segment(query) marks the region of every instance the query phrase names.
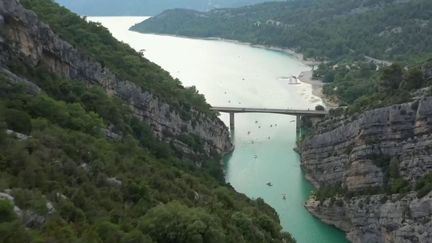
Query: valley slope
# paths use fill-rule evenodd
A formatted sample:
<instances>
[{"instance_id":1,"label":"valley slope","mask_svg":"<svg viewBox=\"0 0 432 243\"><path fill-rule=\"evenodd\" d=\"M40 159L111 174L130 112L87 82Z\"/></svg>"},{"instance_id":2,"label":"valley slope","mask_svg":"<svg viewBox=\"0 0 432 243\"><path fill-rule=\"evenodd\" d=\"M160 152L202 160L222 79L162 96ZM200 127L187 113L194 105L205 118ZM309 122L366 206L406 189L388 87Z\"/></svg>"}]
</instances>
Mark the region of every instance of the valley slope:
<instances>
[{"instance_id":1,"label":"valley slope","mask_svg":"<svg viewBox=\"0 0 432 243\"><path fill-rule=\"evenodd\" d=\"M76 0L72 1L68 0L55 0L60 4L81 15L94 16L153 16L158 14L165 10L178 8L198 10L201 11L206 11L214 8L229 7L237 7L264 2L267 0L213 0L209 1L197 0L148 0L144 1L140 0L127 0L123 1L111 0Z\"/></svg>"},{"instance_id":2,"label":"valley slope","mask_svg":"<svg viewBox=\"0 0 432 243\"><path fill-rule=\"evenodd\" d=\"M132 30L149 33L173 34L195 37L219 37L251 43L293 49L306 57L323 61L314 72L314 77L325 80L324 93L347 107L332 110L327 118L316 124L304 122L306 134L298 144L301 155L301 163L307 177L317 189L305 205L310 212L327 223L332 224L345 231L352 242L432 242L431 222L432 216L431 118L432 47L429 41L432 37L431 18L432 1L423 0L395 1L308 0L278 3L267 3L235 9L217 9L206 13L187 10L170 10L134 26Z\"/></svg>"},{"instance_id":3,"label":"valley slope","mask_svg":"<svg viewBox=\"0 0 432 243\"><path fill-rule=\"evenodd\" d=\"M0 2L0 219L0 242L193 242L292 242L290 235L282 232L277 213L260 199L252 200L238 193L224 183L220 160L222 155L232 149L228 130L198 92L192 88L185 88L165 71L126 45L115 40L106 29L95 23L91 23L48 0L8 0Z\"/></svg>"},{"instance_id":4,"label":"valley slope","mask_svg":"<svg viewBox=\"0 0 432 243\"><path fill-rule=\"evenodd\" d=\"M405 61L409 58L417 59L431 54L432 46L428 40L432 38L431 17L432 2L425 0L416 0L404 1L390 0L384 1L362 0L296 0L294 1L266 3L232 9L217 9L206 12L200 12L189 10L168 10L131 28L141 32L180 35L196 37L217 37L242 41L250 43L289 48L304 54L308 58L339 58L349 56L357 59L366 56L393 61Z\"/></svg>"}]
</instances>

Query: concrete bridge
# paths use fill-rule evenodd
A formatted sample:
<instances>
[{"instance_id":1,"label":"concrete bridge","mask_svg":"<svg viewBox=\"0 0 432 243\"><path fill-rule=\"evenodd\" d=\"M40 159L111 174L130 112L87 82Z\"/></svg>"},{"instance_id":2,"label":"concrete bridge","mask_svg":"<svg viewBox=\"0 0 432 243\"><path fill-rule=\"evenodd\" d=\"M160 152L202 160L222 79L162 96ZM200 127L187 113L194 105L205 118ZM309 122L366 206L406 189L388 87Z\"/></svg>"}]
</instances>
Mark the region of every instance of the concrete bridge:
<instances>
[{"instance_id":1,"label":"concrete bridge","mask_svg":"<svg viewBox=\"0 0 432 243\"><path fill-rule=\"evenodd\" d=\"M212 107L211 110L225 113L229 113L230 117L230 130L234 132L235 124L235 119L234 117L235 113L265 113L280 114L296 116L296 132L298 138L300 134L301 122L303 116L314 117L323 117L329 113L325 110L310 110L288 109L283 109L261 108L256 108L234 107Z\"/></svg>"}]
</instances>

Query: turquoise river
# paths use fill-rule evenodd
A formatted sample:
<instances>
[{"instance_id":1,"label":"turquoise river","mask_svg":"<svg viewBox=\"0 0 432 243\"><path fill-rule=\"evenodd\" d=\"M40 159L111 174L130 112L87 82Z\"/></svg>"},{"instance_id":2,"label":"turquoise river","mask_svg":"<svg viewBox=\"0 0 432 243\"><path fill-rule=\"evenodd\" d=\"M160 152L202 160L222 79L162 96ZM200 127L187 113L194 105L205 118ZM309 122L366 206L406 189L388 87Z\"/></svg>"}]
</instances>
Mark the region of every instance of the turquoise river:
<instances>
[{"instance_id":1,"label":"turquoise river","mask_svg":"<svg viewBox=\"0 0 432 243\"><path fill-rule=\"evenodd\" d=\"M135 33L128 30L130 26L145 19L145 17L92 17L88 20L99 22L111 31L114 36L139 51L143 51L145 57L159 65L181 81L186 86L196 86L200 93L204 94L209 103L214 106L238 106L249 107L314 109L316 105L322 103L321 99L312 95L312 87L308 84L302 83L294 85L288 83L286 78L311 69L294 56L281 51L255 47L245 44L216 40L203 40L177 37ZM238 114L235 116L236 126L234 136L235 151L226 158L226 179L237 191L245 194L251 198L261 197L278 212L283 229L292 233L299 243L333 243L346 242L344 233L331 226L324 224L309 214L303 207L304 202L313 189L303 176L299 163L299 156L292 150L295 146L295 117L283 115L259 114ZM221 119L227 122L229 116L222 114ZM269 181L273 186L268 186Z\"/></svg>"}]
</instances>

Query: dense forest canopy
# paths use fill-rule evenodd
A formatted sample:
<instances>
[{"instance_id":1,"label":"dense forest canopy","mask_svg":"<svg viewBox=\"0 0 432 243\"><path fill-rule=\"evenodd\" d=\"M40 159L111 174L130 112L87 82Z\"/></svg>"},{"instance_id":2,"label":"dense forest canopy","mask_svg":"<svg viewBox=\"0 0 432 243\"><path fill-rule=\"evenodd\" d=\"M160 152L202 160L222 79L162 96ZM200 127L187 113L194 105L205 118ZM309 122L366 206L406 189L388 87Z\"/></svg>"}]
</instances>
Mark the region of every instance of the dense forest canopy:
<instances>
[{"instance_id":1,"label":"dense forest canopy","mask_svg":"<svg viewBox=\"0 0 432 243\"><path fill-rule=\"evenodd\" d=\"M302 53L306 56L319 59L349 56L360 58L366 56L393 61L403 61L410 57L415 58L424 57L431 54L432 43L428 40L432 39L432 2L427 0L397 1L393 0L296 0L295 1L266 3L234 9L216 9L206 13L189 10L169 10L144 22L133 27L133 30L145 32L163 33L199 37L220 37L253 43L290 48Z\"/></svg>"},{"instance_id":2,"label":"dense forest canopy","mask_svg":"<svg viewBox=\"0 0 432 243\"><path fill-rule=\"evenodd\" d=\"M343 105L353 105L352 110L357 111L409 100L410 96L409 91L430 85L423 77L412 75L421 72L423 66L432 57L432 1L425 0L292 0L294 1L266 3L233 9L217 9L207 12L199 12L191 10L169 10L132 27L134 31L200 37L219 37L257 44L287 48L303 54L307 58L322 61L313 76L329 84L324 87L324 93ZM392 63L400 63L389 70L399 75L398 80L405 80L397 87L383 87L387 83L382 83L383 69Z\"/></svg>"},{"instance_id":3,"label":"dense forest canopy","mask_svg":"<svg viewBox=\"0 0 432 243\"><path fill-rule=\"evenodd\" d=\"M13 65L2 67L0 74L0 242L10 243L33 242L294 242L289 234L282 232L277 213L260 199L251 200L235 191L224 183L218 158L209 159L199 168L192 161L181 159L179 152L154 137L147 123L136 118L128 105L118 98L108 95L102 87L88 85L50 72L43 67L29 67L17 59ZM106 29L97 24L89 23L49 0L20 0L22 4L31 9L60 35L90 57L102 62L120 76L129 78L179 107L183 104L205 111L206 103L200 99L198 103L190 102L189 98L198 97L178 85L166 72L138 55L128 46L115 40ZM106 136L112 125L121 130L121 136L115 137ZM32 82L19 82L6 69ZM162 92L185 96L180 98ZM115 62L120 58L124 62Z\"/></svg>"},{"instance_id":4,"label":"dense forest canopy","mask_svg":"<svg viewBox=\"0 0 432 243\"><path fill-rule=\"evenodd\" d=\"M208 1L202 0L126 0L122 1L114 0L55 0L59 3L64 6L81 15L92 16L152 16L158 14L167 9L181 8L205 11L215 8L228 7L238 7L246 5L260 3L268 0L212 0Z\"/></svg>"}]
</instances>

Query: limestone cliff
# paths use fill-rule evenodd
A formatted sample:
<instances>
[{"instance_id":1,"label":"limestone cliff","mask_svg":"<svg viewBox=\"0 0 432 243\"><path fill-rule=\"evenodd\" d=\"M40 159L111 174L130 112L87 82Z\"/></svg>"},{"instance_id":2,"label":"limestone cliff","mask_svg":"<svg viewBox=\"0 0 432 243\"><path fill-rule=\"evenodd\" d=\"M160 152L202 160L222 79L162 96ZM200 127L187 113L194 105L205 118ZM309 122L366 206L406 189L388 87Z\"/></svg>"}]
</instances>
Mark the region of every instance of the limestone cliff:
<instances>
[{"instance_id":1,"label":"limestone cliff","mask_svg":"<svg viewBox=\"0 0 432 243\"><path fill-rule=\"evenodd\" d=\"M432 171L432 97L423 97L408 103L391 106L368 111L353 117L347 116L331 117L319 124L313 135L305 139L301 146L301 163L309 180L318 188L322 187L337 188L340 193L336 196L319 201L313 197L304 205L310 212L327 223L332 224L345 231L352 242L432 242L432 193L421 195L417 194L415 186L418 182Z\"/></svg>"},{"instance_id":2,"label":"limestone cliff","mask_svg":"<svg viewBox=\"0 0 432 243\"><path fill-rule=\"evenodd\" d=\"M155 134L161 139L172 144L185 153L197 157L209 156L215 153L221 154L233 149L229 137L229 133L223 122L193 109L187 112L194 118L187 120L180 116L178 111L149 91L142 89L131 80L122 80L108 69L88 56L76 49L70 44L59 37L31 11L27 10L16 0L5 0L0 2L0 67L4 68L17 61L33 67L40 66L48 67L49 71L59 76L65 76L75 80L83 81L88 85L97 85L103 87L109 95L118 96L128 104L138 118L149 123ZM204 151L197 151L178 139L182 134L191 134L200 138L203 142Z\"/></svg>"}]
</instances>

